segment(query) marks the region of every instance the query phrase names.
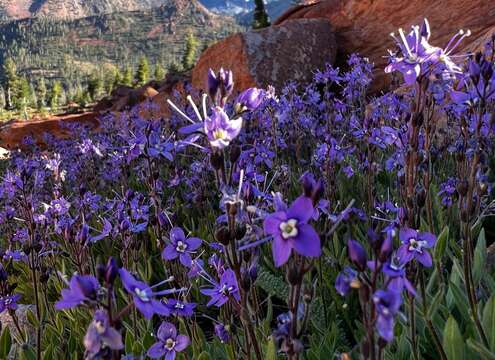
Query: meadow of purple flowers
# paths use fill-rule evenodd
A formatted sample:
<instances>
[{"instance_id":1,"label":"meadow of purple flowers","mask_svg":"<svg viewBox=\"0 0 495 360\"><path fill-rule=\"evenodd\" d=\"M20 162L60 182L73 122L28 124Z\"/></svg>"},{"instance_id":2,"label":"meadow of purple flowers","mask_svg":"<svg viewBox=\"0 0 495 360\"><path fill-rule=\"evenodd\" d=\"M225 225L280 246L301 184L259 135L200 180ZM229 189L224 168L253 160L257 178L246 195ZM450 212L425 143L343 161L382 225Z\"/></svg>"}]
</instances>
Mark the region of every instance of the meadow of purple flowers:
<instances>
[{"instance_id":1,"label":"meadow of purple flowers","mask_svg":"<svg viewBox=\"0 0 495 360\"><path fill-rule=\"evenodd\" d=\"M75 127L71 139L47 138L43 148L26 139L23 150L15 151L3 166L0 187L0 220L2 247L0 274L0 310L13 318L13 327L4 326L0 338L0 358L41 359L278 359L495 359L495 281L488 255L490 216L495 210L492 200L493 140L495 133L495 39L477 54L457 54L455 48L469 32L458 32L444 49L431 45L428 21L393 36L397 46L385 71L393 74L400 90L369 96L373 65L356 55L349 56L346 72L330 66L315 73L313 82L304 87L291 83L279 93L274 89L250 89L233 97L234 74L228 70L210 71L205 95L192 90L185 100L178 93L168 102L175 113L168 119L155 118L153 104L146 103L128 112L104 117L97 132Z\"/></svg>"}]
</instances>

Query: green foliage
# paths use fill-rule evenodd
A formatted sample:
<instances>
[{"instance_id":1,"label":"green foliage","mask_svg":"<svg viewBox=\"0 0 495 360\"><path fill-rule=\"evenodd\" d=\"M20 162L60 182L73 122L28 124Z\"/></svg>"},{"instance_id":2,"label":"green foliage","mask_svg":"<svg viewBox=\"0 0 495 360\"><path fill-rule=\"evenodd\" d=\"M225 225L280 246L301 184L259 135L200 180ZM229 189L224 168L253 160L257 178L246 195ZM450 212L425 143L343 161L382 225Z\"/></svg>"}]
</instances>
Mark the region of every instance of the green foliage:
<instances>
[{"instance_id":1,"label":"green foliage","mask_svg":"<svg viewBox=\"0 0 495 360\"><path fill-rule=\"evenodd\" d=\"M185 70L189 70L190 69L194 66L196 57L196 54L198 43L193 33L189 33L186 38L185 50L184 55L182 59L182 65Z\"/></svg>"},{"instance_id":2,"label":"green foliage","mask_svg":"<svg viewBox=\"0 0 495 360\"><path fill-rule=\"evenodd\" d=\"M443 345L447 356L449 360L460 360L464 359L464 343L463 338L458 325L455 319L451 315L448 319L443 332Z\"/></svg>"},{"instance_id":3,"label":"green foliage","mask_svg":"<svg viewBox=\"0 0 495 360\"><path fill-rule=\"evenodd\" d=\"M138 66L135 78L135 83L139 86L141 86L150 80L149 79L150 73L148 60L144 55L140 60Z\"/></svg>"},{"instance_id":4,"label":"green foliage","mask_svg":"<svg viewBox=\"0 0 495 360\"><path fill-rule=\"evenodd\" d=\"M50 94L50 106L52 109L56 109L59 105L59 104L63 89L60 81L55 81L52 86Z\"/></svg>"}]
</instances>

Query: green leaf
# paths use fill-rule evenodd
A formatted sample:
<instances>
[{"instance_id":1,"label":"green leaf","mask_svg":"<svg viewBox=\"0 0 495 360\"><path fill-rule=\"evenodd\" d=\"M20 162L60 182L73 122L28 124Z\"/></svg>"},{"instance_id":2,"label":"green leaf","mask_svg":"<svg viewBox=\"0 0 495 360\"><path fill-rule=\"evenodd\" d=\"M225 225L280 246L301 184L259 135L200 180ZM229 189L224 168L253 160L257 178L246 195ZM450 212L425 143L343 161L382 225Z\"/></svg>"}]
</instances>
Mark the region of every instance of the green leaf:
<instances>
[{"instance_id":1,"label":"green leaf","mask_svg":"<svg viewBox=\"0 0 495 360\"><path fill-rule=\"evenodd\" d=\"M265 268L260 267L257 279L255 285L259 286L271 296L277 298L281 300L286 300L289 292L288 287L283 278L277 276L273 274Z\"/></svg>"},{"instance_id":2,"label":"green leaf","mask_svg":"<svg viewBox=\"0 0 495 360\"><path fill-rule=\"evenodd\" d=\"M270 335L269 340L266 346L265 360L277 360L277 351L275 342L273 337L271 336Z\"/></svg>"},{"instance_id":3,"label":"green leaf","mask_svg":"<svg viewBox=\"0 0 495 360\"><path fill-rule=\"evenodd\" d=\"M197 360L211 360L211 358L207 352L205 351L204 351L198 356Z\"/></svg>"},{"instance_id":4,"label":"green leaf","mask_svg":"<svg viewBox=\"0 0 495 360\"><path fill-rule=\"evenodd\" d=\"M20 359L23 360L36 360L36 355L32 347L25 347L21 353Z\"/></svg>"},{"instance_id":5,"label":"green leaf","mask_svg":"<svg viewBox=\"0 0 495 360\"><path fill-rule=\"evenodd\" d=\"M125 350L126 354L132 354L133 342L132 336L130 331L126 331L125 340Z\"/></svg>"},{"instance_id":6,"label":"green leaf","mask_svg":"<svg viewBox=\"0 0 495 360\"><path fill-rule=\"evenodd\" d=\"M468 339L467 342L467 346L471 349L475 351L480 355L482 359L487 360L495 360L495 354L489 350L481 344L476 341L472 339Z\"/></svg>"},{"instance_id":7,"label":"green leaf","mask_svg":"<svg viewBox=\"0 0 495 360\"><path fill-rule=\"evenodd\" d=\"M483 311L483 318L482 316L483 327L488 338L489 345L491 350L495 352L495 295L492 295L486 304Z\"/></svg>"},{"instance_id":8,"label":"green leaf","mask_svg":"<svg viewBox=\"0 0 495 360\"><path fill-rule=\"evenodd\" d=\"M10 351L12 345L12 341L9 328L7 327L6 326L2 333L0 339L0 359L5 359L7 358Z\"/></svg>"},{"instance_id":9,"label":"green leaf","mask_svg":"<svg viewBox=\"0 0 495 360\"><path fill-rule=\"evenodd\" d=\"M443 284L441 284L437 292L430 303L429 306L427 314L427 318L430 319L435 315L438 308L442 303L444 296L445 289Z\"/></svg>"},{"instance_id":10,"label":"green leaf","mask_svg":"<svg viewBox=\"0 0 495 360\"><path fill-rule=\"evenodd\" d=\"M449 227L445 226L442 231L438 237L435 247L434 252L434 260L437 262L441 261L442 258L446 251L448 242L449 234Z\"/></svg>"},{"instance_id":11,"label":"green leaf","mask_svg":"<svg viewBox=\"0 0 495 360\"><path fill-rule=\"evenodd\" d=\"M483 228L479 235L476 247L474 252L473 275L474 284L478 284L481 279L483 274L486 270L485 269L487 252L486 251L486 241L485 232Z\"/></svg>"},{"instance_id":12,"label":"green leaf","mask_svg":"<svg viewBox=\"0 0 495 360\"><path fill-rule=\"evenodd\" d=\"M445 350L448 360L462 360L464 357L464 341L456 320L451 316L447 320L444 330L443 337L443 346Z\"/></svg>"}]
</instances>

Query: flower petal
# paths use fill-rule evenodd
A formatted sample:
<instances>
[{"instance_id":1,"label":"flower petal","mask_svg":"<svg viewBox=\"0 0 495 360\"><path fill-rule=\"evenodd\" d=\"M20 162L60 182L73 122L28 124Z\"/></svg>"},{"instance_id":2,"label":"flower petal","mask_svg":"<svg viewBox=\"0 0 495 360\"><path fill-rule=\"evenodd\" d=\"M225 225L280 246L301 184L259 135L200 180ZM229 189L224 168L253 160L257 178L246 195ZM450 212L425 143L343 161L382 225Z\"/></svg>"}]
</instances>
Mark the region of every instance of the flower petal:
<instances>
[{"instance_id":1,"label":"flower petal","mask_svg":"<svg viewBox=\"0 0 495 360\"><path fill-rule=\"evenodd\" d=\"M298 235L294 240L294 247L296 251L300 254L304 256L313 257L319 257L321 254L321 248L320 239L318 235L311 225L304 224L299 226L298 227Z\"/></svg>"}]
</instances>

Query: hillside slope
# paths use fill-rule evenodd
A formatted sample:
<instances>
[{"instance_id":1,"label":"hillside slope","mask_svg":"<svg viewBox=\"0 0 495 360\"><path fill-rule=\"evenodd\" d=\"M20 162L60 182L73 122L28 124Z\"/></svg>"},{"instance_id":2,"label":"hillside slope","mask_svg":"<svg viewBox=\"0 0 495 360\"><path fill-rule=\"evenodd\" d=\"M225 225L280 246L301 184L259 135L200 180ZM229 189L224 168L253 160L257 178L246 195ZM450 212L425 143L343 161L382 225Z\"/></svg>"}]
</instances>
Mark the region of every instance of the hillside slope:
<instances>
[{"instance_id":1,"label":"hillside slope","mask_svg":"<svg viewBox=\"0 0 495 360\"><path fill-rule=\"evenodd\" d=\"M184 42L187 35L192 32L198 40L201 47L240 29L232 18L211 13L195 0L162 0L164 5L146 10L141 10L111 13L69 20L54 19L42 16L7 22L0 26L0 66L7 57L13 57L20 71L29 74L43 73L44 76L55 77L66 71L84 71L106 63L117 65L134 64L140 56L146 55L152 63L169 64L180 59L184 51ZM101 3L132 2L137 3L137 0L97 0ZM145 1L150 3L156 0L138 0L141 4ZM42 5L50 5L47 0ZM70 0L76 3L83 0Z\"/></svg>"}]
</instances>

